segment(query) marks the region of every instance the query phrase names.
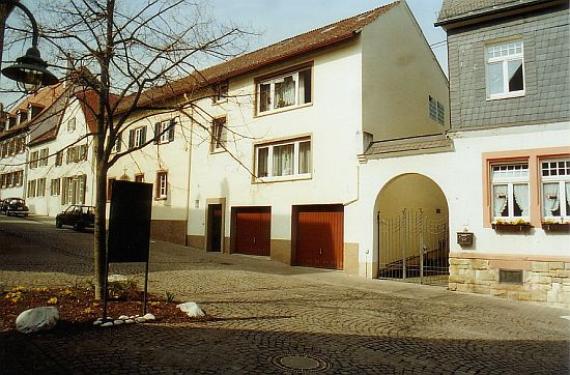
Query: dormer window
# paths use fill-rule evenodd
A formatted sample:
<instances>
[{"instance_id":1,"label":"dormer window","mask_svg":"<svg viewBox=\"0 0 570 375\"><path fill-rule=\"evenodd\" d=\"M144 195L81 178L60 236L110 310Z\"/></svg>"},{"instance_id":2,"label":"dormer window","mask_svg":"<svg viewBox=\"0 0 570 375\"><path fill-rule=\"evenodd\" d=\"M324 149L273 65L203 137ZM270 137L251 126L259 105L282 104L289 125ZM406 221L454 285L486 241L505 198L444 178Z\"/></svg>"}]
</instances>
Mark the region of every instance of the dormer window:
<instances>
[{"instance_id":1,"label":"dormer window","mask_svg":"<svg viewBox=\"0 0 570 375\"><path fill-rule=\"evenodd\" d=\"M33 109L32 105L29 105L27 109L27 120L28 122L32 120L33 114Z\"/></svg>"},{"instance_id":2,"label":"dormer window","mask_svg":"<svg viewBox=\"0 0 570 375\"><path fill-rule=\"evenodd\" d=\"M522 40L512 41L486 46L486 65L487 99L498 99L525 95L524 72L524 49Z\"/></svg>"}]
</instances>

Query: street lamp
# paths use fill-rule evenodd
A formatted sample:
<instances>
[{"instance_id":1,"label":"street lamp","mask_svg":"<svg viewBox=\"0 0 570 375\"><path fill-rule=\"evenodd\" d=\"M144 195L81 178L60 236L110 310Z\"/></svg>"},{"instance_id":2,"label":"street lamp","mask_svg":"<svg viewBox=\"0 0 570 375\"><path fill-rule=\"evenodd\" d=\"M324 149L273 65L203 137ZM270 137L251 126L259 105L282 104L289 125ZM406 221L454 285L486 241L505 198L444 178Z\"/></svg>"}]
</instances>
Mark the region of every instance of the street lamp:
<instances>
[{"instance_id":1,"label":"street lamp","mask_svg":"<svg viewBox=\"0 0 570 375\"><path fill-rule=\"evenodd\" d=\"M36 21L31 12L23 5L19 1L8 0L4 1L19 8L24 11L30 20L32 25L32 47L28 49L25 55L16 59L16 63L3 69L2 72L6 77L21 83L27 92L34 91L41 87L56 84L58 81L57 77L47 69L48 64L43 60L37 47L39 34Z\"/></svg>"}]
</instances>

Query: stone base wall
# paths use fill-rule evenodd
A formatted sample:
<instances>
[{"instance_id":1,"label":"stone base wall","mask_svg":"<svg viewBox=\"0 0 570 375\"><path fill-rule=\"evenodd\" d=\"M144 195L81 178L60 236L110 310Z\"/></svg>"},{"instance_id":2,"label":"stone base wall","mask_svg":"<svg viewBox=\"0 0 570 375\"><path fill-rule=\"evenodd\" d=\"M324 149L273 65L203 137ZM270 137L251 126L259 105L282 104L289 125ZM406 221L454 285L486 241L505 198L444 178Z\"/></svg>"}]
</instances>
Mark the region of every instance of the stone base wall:
<instances>
[{"instance_id":1,"label":"stone base wall","mask_svg":"<svg viewBox=\"0 0 570 375\"><path fill-rule=\"evenodd\" d=\"M186 232L187 222L182 220L151 220L151 238L157 240L169 242L177 244L186 245Z\"/></svg>"},{"instance_id":2,"label":"stone base wall","mask_svg":"<svg viewBox=\"0 0 570 375\"><path fill-rule=\"evenodd\" d=\"M550 260L514 259L510 260L500 259L462 258L450 258L450 266L449 289L464 292L487 294L514 300L539 302L557 307L563 307L570 308L570 259L558 260ZM503 283L499 281L499 274L501 269L506 270L523 270L522 284Z\"/></svg>"}]
</instances>

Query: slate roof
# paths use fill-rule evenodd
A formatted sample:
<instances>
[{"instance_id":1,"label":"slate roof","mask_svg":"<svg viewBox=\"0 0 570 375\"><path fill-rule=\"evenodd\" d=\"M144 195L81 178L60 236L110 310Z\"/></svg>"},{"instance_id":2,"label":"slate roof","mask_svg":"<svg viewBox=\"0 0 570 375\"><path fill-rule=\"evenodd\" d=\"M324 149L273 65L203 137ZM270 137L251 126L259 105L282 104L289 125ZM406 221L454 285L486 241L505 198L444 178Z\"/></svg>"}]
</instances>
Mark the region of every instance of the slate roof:
<instances>
[{"instance_id":1,"label":"slate roof","mask_svg":"<svg viewBox=\"0 0 570 375\"><path fill-rule=\"evenodd\" d=\"M444 135L433 135L431 136L424 136L386 141L380 141L372 143L368 149L363 155L365 159L384 158L406 155L439 152L444 152L453 150L453 141Z\"/></svg>"},{"instance_id":2,"label":"slate roof","mask_svg":"<svg viewBox=\"0 0 570 375\"><path fill-rule=\"evenodd\" d=\"M442 6L436 25L447 21L484 14L495 10L515 8L519 6L528 5L532 3L537 3L548 2L544 0L444 0Z\"/></svg>"},{"instance_id":3,"label":"slate roof","mask_svg":"<svg viewBox=\"0 0 570 375\"><path fill-rule=\"evenodd\" d=\"M400 4L400 0L357 15L278 42L268 46L232 59L226 62L213 66L164 86L145 91L139 102L139 106L147 106L151 103L156 101L174 97L181 94L238 76L277 62L297 56L353 38L367 25L374 21L381 15ZM121 104L118 112L124 111L132 102L132 97L124 100Z\"/></svg>"}]
</instances>

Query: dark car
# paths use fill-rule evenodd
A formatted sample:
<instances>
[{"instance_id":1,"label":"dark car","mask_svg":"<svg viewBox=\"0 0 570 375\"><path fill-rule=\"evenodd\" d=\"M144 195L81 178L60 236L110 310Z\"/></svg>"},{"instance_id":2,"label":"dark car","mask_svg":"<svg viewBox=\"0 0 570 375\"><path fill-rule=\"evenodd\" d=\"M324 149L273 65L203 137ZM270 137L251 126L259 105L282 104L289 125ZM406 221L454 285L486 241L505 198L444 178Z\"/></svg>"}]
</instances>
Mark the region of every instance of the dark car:
<instances>
[{"instance_id":1,"label":"dark car","mask_svg":"<svg viewBox=\"0 0 570 375\"><path fill-rule=\"evenodd\" d=\"M0 212L1 212L8 216L13 215L24 216L28 216L29 210L25 203L25 200L21 198L5 198L0 204Z\"/></svg>"},{"instance_id":2,"label":"dark car","mask_svg":"<svg viewBox=\"0 0 570 375\"><path fill-rule=\"evenodd\" d=\"M76 230L82 230L86 228L94 226L94 220L95 216L94 213L95 207L91 206L79 205L72 205L56 216L56 227L60 229L63 225L72 226Z\"/></svg>"}]
</instances>

